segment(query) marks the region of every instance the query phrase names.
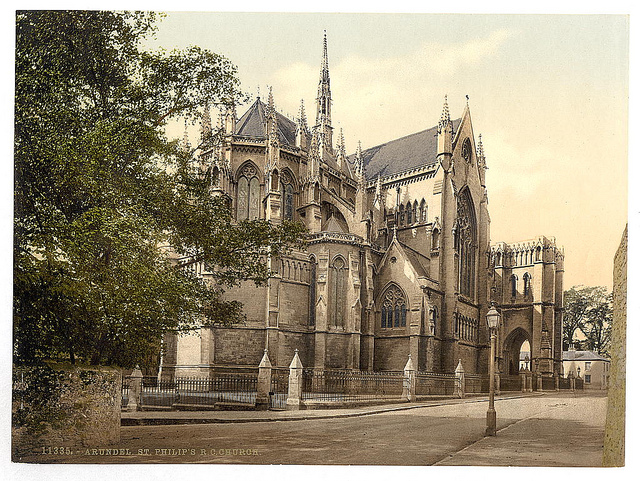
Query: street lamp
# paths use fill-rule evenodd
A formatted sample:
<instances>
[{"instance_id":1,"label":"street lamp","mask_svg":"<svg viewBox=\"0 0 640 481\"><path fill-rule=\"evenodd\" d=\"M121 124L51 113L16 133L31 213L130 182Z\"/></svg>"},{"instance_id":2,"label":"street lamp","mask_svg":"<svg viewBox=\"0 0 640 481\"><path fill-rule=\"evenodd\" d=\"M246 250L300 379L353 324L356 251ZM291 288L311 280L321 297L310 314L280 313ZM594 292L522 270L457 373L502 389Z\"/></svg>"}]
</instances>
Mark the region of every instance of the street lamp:
<instances>
[{"instance_id":1,"label":"street lamp","mask_svg":"<svg viewBox=\"0 0 640 481\"><path fill-rule=\"evenodd\" d=\"M494 383L495 375L495 365L496 335L500 318L500 314L495 307L495 303L492 303L491 307L486 315L487 323L490 333L491 345L490 354L489 377L490 386L489 405L487 413L487 425L485 433L485 436L496 436L496 412L494 406L494 399L495 387Z\"/></svg>"}]
</instances>

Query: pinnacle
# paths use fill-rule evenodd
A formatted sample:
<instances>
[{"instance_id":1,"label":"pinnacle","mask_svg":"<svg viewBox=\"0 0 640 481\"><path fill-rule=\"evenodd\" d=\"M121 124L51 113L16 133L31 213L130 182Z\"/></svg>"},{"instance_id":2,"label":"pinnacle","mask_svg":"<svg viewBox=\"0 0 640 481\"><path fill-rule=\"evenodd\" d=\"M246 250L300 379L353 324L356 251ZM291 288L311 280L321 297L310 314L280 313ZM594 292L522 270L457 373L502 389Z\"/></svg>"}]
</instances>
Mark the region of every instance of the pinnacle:
<instances>
[{"instance_id":1,"label":"pinnacle","mask_svg":"<svg viewBox=\"0 0 640 481\"><path fill-rule=\"evenodd\" d=\"M447 100L447 95L445 95L443 109L441 117L440 124L441 126L447 124L451 121L450 119L450 115L449 108Z\"/></svg>"}]
</instances>

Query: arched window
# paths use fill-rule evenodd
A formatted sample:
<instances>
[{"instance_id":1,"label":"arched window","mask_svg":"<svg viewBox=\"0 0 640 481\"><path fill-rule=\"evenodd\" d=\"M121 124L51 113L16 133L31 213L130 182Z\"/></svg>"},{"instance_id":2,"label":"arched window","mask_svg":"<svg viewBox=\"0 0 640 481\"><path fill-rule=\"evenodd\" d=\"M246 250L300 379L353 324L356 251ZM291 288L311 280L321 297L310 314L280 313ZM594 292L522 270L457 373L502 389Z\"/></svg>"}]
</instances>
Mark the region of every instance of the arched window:
<instances>
[{"instance_id":1,"label":"arched window","mask_svg":"<svg viewBox=\"0 0 640 481\"><path fill-rule=\"evenodd\" d=\"M331 313L331 321L333 326L344 326L344 321L346 281L346 277L347 271L346 264L343 258L337 257L331 266L331 302L332 306Z\"/></svg>"},{"instance_id":2,"label":"arched window","mask_svg":"<svg viewBox=\"0 0 640 481\"><path fill-rule=\"evenodd\" d=\"M293 187L291 178L287 172L283 171L281 178L282 188L283 210L283 218L287 220L293 220L294 202Z\"/></svg>"},{"instance_id":3,"label":"arched window","mask_svg":"<svg viewBox=\"0 0 640 481\"><path fill-rule=\"evenodd\" d=\"M529 296L530 294L531 289L530 284L531 278L529 274L525 273L523 276L523 292L525 297Z\"/></svg>"},{"instance_id":4,"label":"arched window","mask_svg":"<svg viewBox=\"0 0 640 481\"><path fill-rule=\"evenodd\" d=\"M537 262L541 261L541 248L542 247L538 246L535 252L535 261Z\"/></svg>"},{"instance_id":5,"label":"arched window","mask_svg":"<svg viewBox=\"0 0 640 481\"><path fill-rule=\"evenodd\" d=\"M246 165L242 170L238 180L237 201L237 220L246 220L244 219L254 220L259 218L260 190L260 184L257 175L257 170L251 165Z\"/></svg>"},{"instance_id":6,"label":"arched window","mask_svg":"<svg viewBox=\"0 0 640 481\"><path fill-rule=\"evenodd\" d=\"M412 210L410 201L409 203L408 201L406 208L407 222L408 225L411 225L413 222Z\"/></svg>"},{"instance_id":7,"label":"arched window","mask_svg":"<svg viewBox=\"0 0 640 481\"><path fill-rule=\"evenodd\" d=\"M458 281L459 293L473 300L475 296L475 277L477 233L477 226L474 205L470 194L468 188L460 193L458 197L457 208L455 247L458 253Z\"/></svg>"},{"instance_id":8,"label":"arched window","mask_svg":"<svg viewBox=\"0 0 640 481\"><path fill-rule=\"evenodd\" d=\"M403 225L404 223L404 206L402 203L399 208L399 222L398 220L399 225Z\"/></svg>"},{"instance_id":9,"label":"arched window","mask_svg":"<svg viewBox=\"0 0 640 481\"><path fill-rule=\"evenodd\" d=\"M426 223L428 219L427 216L427 207L426 202L423 198L420 204L420 221L424 223Z\"/></svg>"},{"instance_id":10,"label":"arched window","mask_svg":"<svg viewBox=\"0 0 640 481\"><path fill-rule=\"evenodd\" d=\"M309 325L314 327L316 318L316 263L314 258L311 258L310 261L309 284Z\"/></svg>"},{"instance_id":11,"label":"arched window","mask_svg":"<svg viewBox=\"0 0 640 481\"><path fill-rule=\"evenodd\" d=\"M511 295L514 299L517 295L517 276L514 274L512 274L510 278L511 291Z\"/></svg>"},{"instance_id":12,"label":"arched window","mask_svg":"<svg viewBox=\"0 0 640 481\"><path fill-rule=\"evenodd\" d=\"M382 298L383 299L381 309L381 328L402 327L406 327L406 302L403 294L399 287L395 285L391 285L385 292Z\"/></svg>"},{"instance_id":13,"label":"arched window","mask_svg":"<svg viewBox=\"0 0 640 481\"><path fill-rule=\"evenodd\" d=\"M417 200L415 200L413 206L413 212L414 222L416 223L420 222L420 220L418 206Z\"/></svg>"}]
</instances>

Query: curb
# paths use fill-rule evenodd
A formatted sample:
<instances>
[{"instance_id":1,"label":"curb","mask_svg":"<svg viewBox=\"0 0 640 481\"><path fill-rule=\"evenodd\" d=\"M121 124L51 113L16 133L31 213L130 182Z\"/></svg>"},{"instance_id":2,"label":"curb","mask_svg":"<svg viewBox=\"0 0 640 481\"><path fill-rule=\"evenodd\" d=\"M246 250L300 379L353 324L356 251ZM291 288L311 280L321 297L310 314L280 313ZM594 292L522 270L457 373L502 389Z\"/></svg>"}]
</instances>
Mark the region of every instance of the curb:
<instances>
[{"instance_id":1,"label":"curb","mask_svg":"<svg viewBox=\"0 0 640 481\"><path fill-rule=\"evenodd\" d=\"M427 403L414 404L407 406L398 406L374 409L364 411L310 416L302 414L297 416L283 417L236 418L123 418L121 420L121 426L142 426L211 424L250 423L278 422L283 421L300 421L324 419L349 418L422 408L436 407L455 404L464 404L471 403L488 402L488 398L482 397L463 400L458 399L446 401L435 401ZM508 395L502 396L496 396L496 401L544 395L544 392L535 392L533 393Z\"/></svg>"}]
</instances>

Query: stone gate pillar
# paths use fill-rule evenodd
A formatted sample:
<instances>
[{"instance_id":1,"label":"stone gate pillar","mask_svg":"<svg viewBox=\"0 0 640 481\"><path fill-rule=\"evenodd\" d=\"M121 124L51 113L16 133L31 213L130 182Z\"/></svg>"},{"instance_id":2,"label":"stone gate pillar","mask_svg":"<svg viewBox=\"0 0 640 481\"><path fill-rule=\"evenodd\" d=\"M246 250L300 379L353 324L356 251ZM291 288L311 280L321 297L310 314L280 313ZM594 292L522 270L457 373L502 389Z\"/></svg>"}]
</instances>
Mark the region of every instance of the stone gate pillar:
<instances>
[{"instance_id":1,"label":"stone gate pillar","mask_svg":"<svg viewBox=\"0 0 640 481\"><path fill-rule=\"evenodd\" d=\"M138 364L135 368L129 377L129 393L128 402L126 407L126 411L131 412L139 410L141 402L142 380L143 376Z\"/></svg>"},{"instance_id":2,"label":"stone gate pillar","mask_svg":"<svg viewBox=\"0 0 640 481\"><path fill-rule=\"evenodd\" d=\"M297 349L296 349L293 358L289 367L290 371L289 375L288 394L286 404L286 410L299 410L300 406L302 390L302 372L303 366L299 358Z\"/></svg>"},{"instance_id":3,"label":"stone gate pillar","mask_svg":"<svg viewBox=\"0 0 640 481\"><path fill-rule=\"evenodd\" d=\"M461 363L461 359L460 358L458 364L455 370L455 390L454 394L456 397L463 398L465 397L465 376L463 367Z\"/></svg>"},{"instance_id":4,"label":"stone gate pillar","mask_svg":"<svg viewBox=\"0 0 640 481\"><path fill-rule=\"evenodd\" d=\"M268 356L268 351L266 348L264 351L263 357L259 365L257 384L256 405L256 410L268 410L270 402L269 398L269 394L271 387L271 370L272 366Z\"/></svg>"},{"instance_id":5,"label":"stone gate pillar","mask_svg":"<svg viewBox=\"0 0 640 481\"><path fill-rule=\"evenodd\" d=\"M408 360L404 368L403 389L402 398L410 402L415 402L416 398L416 382L415 369L410 353L408 359Z\"/></svg>"}]
</instances>

